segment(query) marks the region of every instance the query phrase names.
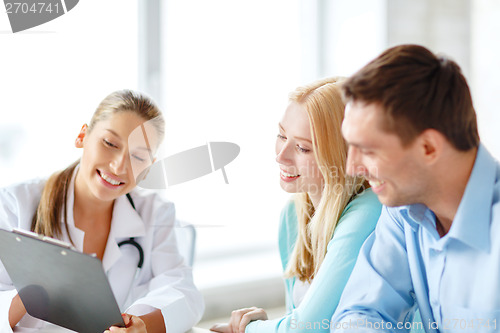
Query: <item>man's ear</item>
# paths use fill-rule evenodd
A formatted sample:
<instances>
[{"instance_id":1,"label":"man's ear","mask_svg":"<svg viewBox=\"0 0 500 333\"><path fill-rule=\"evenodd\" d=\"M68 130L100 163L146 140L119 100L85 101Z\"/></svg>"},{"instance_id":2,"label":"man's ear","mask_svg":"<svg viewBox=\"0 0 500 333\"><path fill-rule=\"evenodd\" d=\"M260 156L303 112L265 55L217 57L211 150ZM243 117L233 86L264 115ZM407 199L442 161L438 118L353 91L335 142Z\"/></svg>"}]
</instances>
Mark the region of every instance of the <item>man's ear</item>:
<instances>
[{"instance_id":1,"label":"man's ear","mask_svg":"<svg viewBox=\"0 0 500 333\"><path fill-rule=\"evenodd\" d=\"M434 164L438 160L441 155L443 151L443 147L445 143L446 139L443 134L438 131L434 129L427 129L420 134L419 138L420 144L422 148L422 152L425 160L427 164Z\"/></svg>"},{"instance_id":2,"label":"man's ear","mask_svg":"<svg viewBox=\"0 0 500 333\"><path fill-rule=\"evenodd\" d=\"M87 124L84 124L81 129L75 141L75 146L78 148L83 148L83 141L85 137L87 130L88 127Z\"/></svg>"}]
</instances>

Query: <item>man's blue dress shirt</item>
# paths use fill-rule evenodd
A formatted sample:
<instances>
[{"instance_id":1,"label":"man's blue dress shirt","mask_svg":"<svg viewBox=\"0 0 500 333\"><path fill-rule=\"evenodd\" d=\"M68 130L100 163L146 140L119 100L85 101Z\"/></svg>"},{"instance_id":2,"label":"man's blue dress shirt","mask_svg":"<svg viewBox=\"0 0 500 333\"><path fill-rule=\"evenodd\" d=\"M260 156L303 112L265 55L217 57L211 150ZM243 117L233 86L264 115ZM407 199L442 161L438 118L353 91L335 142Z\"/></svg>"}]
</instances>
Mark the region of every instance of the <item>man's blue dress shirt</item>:
<instances>
[{"instance_id":1,"label":"man's blue dress shirt","mask_svg":"<svg viewBox=\"0 0 500 333\"><path fill-rule=\"evenodd\" d=\"M406 332L410 328L414 311L418 304L423 326L427 332L500 332L500 165L484 147L480 144L472 172L449 232L441 239L436 229L435 214L425 206L420 204L390 208L384 206L376 229L361 248L360 255L331 322L331 330L335 332ZM449 172L454 172L451 164Z\"/></svg>"}]
</instances>

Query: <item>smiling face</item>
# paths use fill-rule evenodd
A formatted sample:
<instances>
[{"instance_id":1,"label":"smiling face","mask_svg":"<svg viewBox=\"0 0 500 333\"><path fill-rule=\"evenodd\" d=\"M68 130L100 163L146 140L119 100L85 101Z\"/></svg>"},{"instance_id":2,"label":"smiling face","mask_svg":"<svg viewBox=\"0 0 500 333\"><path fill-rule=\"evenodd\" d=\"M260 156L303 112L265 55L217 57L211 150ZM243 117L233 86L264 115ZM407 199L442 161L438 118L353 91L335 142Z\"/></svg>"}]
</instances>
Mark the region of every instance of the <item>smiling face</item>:
<instances>
[{"instance_id":1,"label":"smiling face","mask_svg":"<svg viewBox=\"0 0 500 333\"><path fill-rule=\"evenodd\" d=\"M313 201L319 202L323 187L323 177L319 169L314 155L309 118L304 107L296 102L291 102L287 108L279 125L279 132L276 143L276 161L278 162L280 170L280 185L287 193L296 193L307 192Z\"/></svg>"},{"instance_id":2,"label":"smiling face","mask_svg":"<svg viewBox=\"0 0 500 333\"><path fill-rule=\"evenodd\" d=\"M347 171L349 175L361 175L368 179L373 190L377 195L381 203L390 206L398 206L424 202L428 186L429 177L428 172L421 158L421 146L417 143L418 139L404 147L399 137L394 133L390 133L381 129L385 117L381 106L375 103L367 104L360 102L351 102L346 107L346 112L342 127L343 135L349 145Z\"/></svg>"},{"instance_id":3,"label":"smiling face","mask_svg":"<svg viewBox=\"0 0 500 333\"><path fill-rule=\"evenodd\" d=\"M83 149L80 165L75 184L79 191L102 201L111 201L131 191L136 185L136 176L153 162L151 157L153 152L147 147L157 147L156 131L148 130L148 145L144 145L144 140L130 140L130 133L137 133L137 129L146 121L133 112L124 111L113 113L107 118L96 123L90 132L85 125L77 138L76 146Z\"/></svg>"}]
</instances>

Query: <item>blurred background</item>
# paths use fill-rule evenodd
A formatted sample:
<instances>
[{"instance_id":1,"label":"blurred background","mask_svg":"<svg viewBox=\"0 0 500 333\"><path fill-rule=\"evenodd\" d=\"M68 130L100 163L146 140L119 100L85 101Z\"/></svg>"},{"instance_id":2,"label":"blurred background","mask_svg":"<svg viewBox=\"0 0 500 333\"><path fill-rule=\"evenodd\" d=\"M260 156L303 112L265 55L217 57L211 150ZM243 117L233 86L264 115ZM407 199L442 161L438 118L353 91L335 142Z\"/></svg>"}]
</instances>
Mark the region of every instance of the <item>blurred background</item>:
<instances>
[{"instance_id":1,"label":"blurred background","mask_svg":"<svg viewBox=\"0 0 500 333\"><path fill-rule=\"evenodd\" d=\"M325 76L349 76L389 46L405 43L419 43L438 53L444 53L458 62L469 82L478 118L481 139L495 156L500 157L500 114L497 110L500 104L500 2L495 0L145 0L82 0L71 12L51 22L24 32L12 34L5 11L0 12L0 186L36 177L45 177L78 159L81 152L74 147L74 141L82 125L89 120L99 102L110 92L124 88L137 89L147 93L161 106L167 120L166 137L163 153L167 156L214 141L234 142L241 147L240 155L226 167L229 184L225 184L221 171L162 191L162 195L176 204L178 218L196 226L198 235L194 268L195 281L205 295L207 309L204 320L229 315L231 310L242 306L284 307L284 298L277 244L277 230L280 211L289 196L280 189L274 147L279 120L287 105L288 93L300 85Z\"/></svg>"}]
</instances>

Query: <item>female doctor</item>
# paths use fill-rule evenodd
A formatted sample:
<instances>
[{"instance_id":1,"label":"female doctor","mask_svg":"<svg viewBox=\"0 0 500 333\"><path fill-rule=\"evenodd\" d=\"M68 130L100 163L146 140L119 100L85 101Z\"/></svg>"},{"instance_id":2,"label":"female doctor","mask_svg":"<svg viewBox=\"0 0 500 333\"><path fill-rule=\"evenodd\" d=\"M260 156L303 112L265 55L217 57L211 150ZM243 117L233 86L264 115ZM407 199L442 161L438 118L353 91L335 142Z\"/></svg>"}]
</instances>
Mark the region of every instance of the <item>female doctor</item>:
<instances>
[{"instance_id":1,"label":"female doctor","mask_svg":"<svg viewBox=\"0 0 500 333\"><path fill-rule=\"evenodd\" d=\"M153 162L152 156L164 137L164 121L158 108L150 99L136 92L123 90L112 93L101 102L94 114L89 125L84 124L76 139L75 146L82 149L81 159L62 171L54 174L47 180L32 180L0 190L0 228L7 229L18 228L32 231L72 243L78 250L89 254L93 253L102 261L112 289L122 312L126 328L110 327L110 332L183 332L189 330L201 317L204 307L202 296L193 284L191 268L186 265L178 252L174 232L175 209L173 204L162 200L158 195L135 189L137 175ZM28 315L4 268L0 264L0 332L11 332L15 326L35 328L41 328L45 323ZM129 140L129 136L137 127L147 131L146 144ZM119 244L132 238L142 247L144 262L141 270L136 277L140 250L129 244Z\"/></svg>"}]
</instances>

